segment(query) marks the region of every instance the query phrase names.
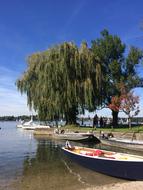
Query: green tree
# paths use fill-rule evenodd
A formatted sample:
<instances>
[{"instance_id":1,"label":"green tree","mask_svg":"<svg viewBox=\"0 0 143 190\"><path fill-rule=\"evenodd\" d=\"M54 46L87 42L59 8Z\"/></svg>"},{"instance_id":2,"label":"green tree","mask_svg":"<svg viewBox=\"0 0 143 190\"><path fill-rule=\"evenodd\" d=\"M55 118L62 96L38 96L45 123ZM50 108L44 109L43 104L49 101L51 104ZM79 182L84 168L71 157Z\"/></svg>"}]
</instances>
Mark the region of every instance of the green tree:
<instances>
[{"instance_id":1,"label":"green tree","mask_svg":"<svg viewBox=\"0 0 143 190\"><path fill-rule=\"evenodd\" d=\"M88 47L86 42L83 42L79 48L73 42L66 42L48 49L43 52L36 53L28 57L28 65L27 69L23 74L21 78L17 80L16 84L21 93L26 93L27 97L27 102L30 108L34 108L38 113L40 120L54 119L54 120L64 116L67 123L71 124L76 123L76 116L80 107L84 113L85 108L91 111L98 109L96 108L107 106L111 103L111 99L113 96L120 95L120 91L118 86L122 81L128 87L128 91L137 85L140 79L137 75L135 68L142 58L142 53L138 48L131 47L127 57L125 57L125 46L121 41L119 37L109 34L107 30L105 30L101 33L101 37L92 42L92 48ZM113 121L113 126L117 125L118 112L112 109Z\"/></svg>"},{"instance_id":2,"label":"green tree","mask_svg":"<svg viewBox=\"0 0 143 190\"><path fill-rule=\"evenodd\" d=\"M100 87L98 89L99 106L108 107L108 106L111 102L112 97L115 96L120 96L120 90L118 87L120 83L124 83L128 90L128 93L132 88L136 87L140 80L140 79L137 74L136 69L136 65L140 63L140 59L141 60L143 55L142 51L137 48L133 47L131 47L129 51L127 56L125 56L125 44L122 43L120 38L118 36L109 34L110 33L106 30L105 30L101 32L101 38L95 39L97 40L92 41L92 50L96 58L97 57L98 57L99 63L101 69L100 80L99 78L100 84L99 82ZM113 122L113 127L117 126L118 118L118 110L110 109L112 110Z\"/></svg>"},{"instance_id":3,"label":"green tree","mask_svg":"<svg viewBox=\"0 0 143 190\"><path fill-rule=\"evenodd\" d=\"M26 71L23 75L17 82L17 86L21 93L26 93L27 97L27 102L30 107L35 109L38 113L40 120L51 119L56 119L64 115L68 123L76 123L76 117L78 105L76 89L78 89L78 84L76 74L80 68L79 67L79 58L78 49L74 43L65 43L48 49L47 51L33 54L28 59L28 67Z\"/></svg>"}]
</instances>

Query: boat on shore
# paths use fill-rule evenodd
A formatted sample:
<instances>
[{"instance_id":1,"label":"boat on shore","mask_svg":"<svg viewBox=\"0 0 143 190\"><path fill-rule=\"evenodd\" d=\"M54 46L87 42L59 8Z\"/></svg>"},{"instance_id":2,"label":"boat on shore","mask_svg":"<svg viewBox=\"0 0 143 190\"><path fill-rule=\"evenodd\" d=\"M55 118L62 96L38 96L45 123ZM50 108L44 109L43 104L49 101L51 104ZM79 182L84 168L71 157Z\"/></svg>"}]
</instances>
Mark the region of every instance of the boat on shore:
<instances>
[{"instance_id":1,"label":"boat on shore","mask_svg":"<svg viewBox=\"0 0 143 190\"><path fill-rule=\"evenodd\" d=\"M95 149L82 147L76 146L72 147L67 143L68 144L64 147L62 149L67 156L68 156L74 161L81 165L97 172L111 176L125 179L136 180L143 180L143 156L139 156L130 154L126 154L117 152L107 151L99 149Z\"/></svg>"},{"instance_id":2,"label":"boat on shore","mask_svg":"<svg viewBox=\"0 0 143 190\"><path fill-rule=\"evenodd\" d=\"M90 133L80 133L70 132L68 133L63 133L57 134L59 133L53 133L52 137L56 139L65 140L80 142L89 142L100 143L100 141L94 134Z\"/></svg>"},{"instance_id":3,"label":"boat on shore","mask_svg":"<svg viewBox=\"0 0 143 190\"><path fill-rule=\"evenodd\" d=\"M116 138L112 137L114 138L100 138L100 140L102 144L116 147L121 148L132 150L139 151L143 151L143 141L138 140L126 139L120 138Z\"/></svg>"}]
</instances>

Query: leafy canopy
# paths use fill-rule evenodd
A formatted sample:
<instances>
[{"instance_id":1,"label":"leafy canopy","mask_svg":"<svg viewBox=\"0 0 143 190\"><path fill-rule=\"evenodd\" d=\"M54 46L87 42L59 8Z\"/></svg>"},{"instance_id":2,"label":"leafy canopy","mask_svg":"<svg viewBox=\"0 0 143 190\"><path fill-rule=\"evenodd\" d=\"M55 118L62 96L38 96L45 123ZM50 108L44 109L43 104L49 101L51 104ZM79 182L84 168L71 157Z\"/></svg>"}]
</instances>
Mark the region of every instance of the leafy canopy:
<instances>
[{"instance_id":1,"label":"leafy canopy","mask_svg":"<svg viewBox=\"0 0 143 190\"><path fill-rule=\"evenodd\" d=\"M19 90L27 95L27 101L30 108L34 108L38 113L40 119L52 119L65 116L66 120L75 123L79 107L84 112L85 108L91 111L95 110L98 107L106 106L110 103L113 96L120 95L120 91L118 85L122 82L126 85L128 92L137 85L140 80L136 72L135 68L142 58L142 51L132 46L127 56L125 58L125 44L123 44L118 36L109 34L107 30L101 31L101 37L93 41L90 49L85 41L83 42L79 48L74 42L65 42L55 46L43 52L35 53L28 57L28 65L27 69L23 74L20 79L17 80L16 84Z\"/></svg>"}]
</instances>

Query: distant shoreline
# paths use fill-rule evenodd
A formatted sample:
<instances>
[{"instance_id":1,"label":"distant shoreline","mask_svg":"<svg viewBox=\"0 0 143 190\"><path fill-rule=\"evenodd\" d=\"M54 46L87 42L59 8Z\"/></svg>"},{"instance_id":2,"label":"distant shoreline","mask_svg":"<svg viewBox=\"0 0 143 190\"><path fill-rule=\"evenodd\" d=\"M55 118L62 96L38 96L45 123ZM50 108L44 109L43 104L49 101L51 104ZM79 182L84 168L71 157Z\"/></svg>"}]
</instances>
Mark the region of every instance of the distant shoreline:
<instances>
[{"instance_id":1,"label":"distant shoreline","mask_svg":"<svg viewBox=\"0 0 143 190\"><path fill-rule=\"evenodd\" d=\"M19 121L20 119L23 120L29 120L31 117L31 115L22 115L20 116L0 116L0 120L1 122L6 121ZM37 120L37 115L33 115L33 119L36 120Z\"/></svg>"}]
</instances>

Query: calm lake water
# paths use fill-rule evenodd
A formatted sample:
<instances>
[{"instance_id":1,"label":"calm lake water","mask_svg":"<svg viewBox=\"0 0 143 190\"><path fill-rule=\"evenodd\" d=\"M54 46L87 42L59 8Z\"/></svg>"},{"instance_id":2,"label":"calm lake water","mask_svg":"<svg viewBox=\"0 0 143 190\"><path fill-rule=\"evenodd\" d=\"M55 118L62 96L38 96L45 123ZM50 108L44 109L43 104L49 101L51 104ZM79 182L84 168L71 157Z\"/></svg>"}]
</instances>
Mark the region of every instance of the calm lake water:
<instances>
[{"instance_id":1,"label":"calm lake water","mask_svg":"<svg viewBox=\"0 0 143 190\"><path fill-rule=\"evenodd\" d=\"M63 153L61 149L65 142L56 141L40 137L38 138L34 137L32 131L28 131L16 128L16 122L0 122L0 128L1 126L0 135L0 190L63 190L68 190L83 189L89 187L101 186L103 185L120 182L124 182L124 180L119 179L100 174L82 167L68 159ZM91 145L95 147L99 147L98 145ZM103 148L108 149L108 147L101 147L99 148Z\"/></svg>"}]
</instances>

